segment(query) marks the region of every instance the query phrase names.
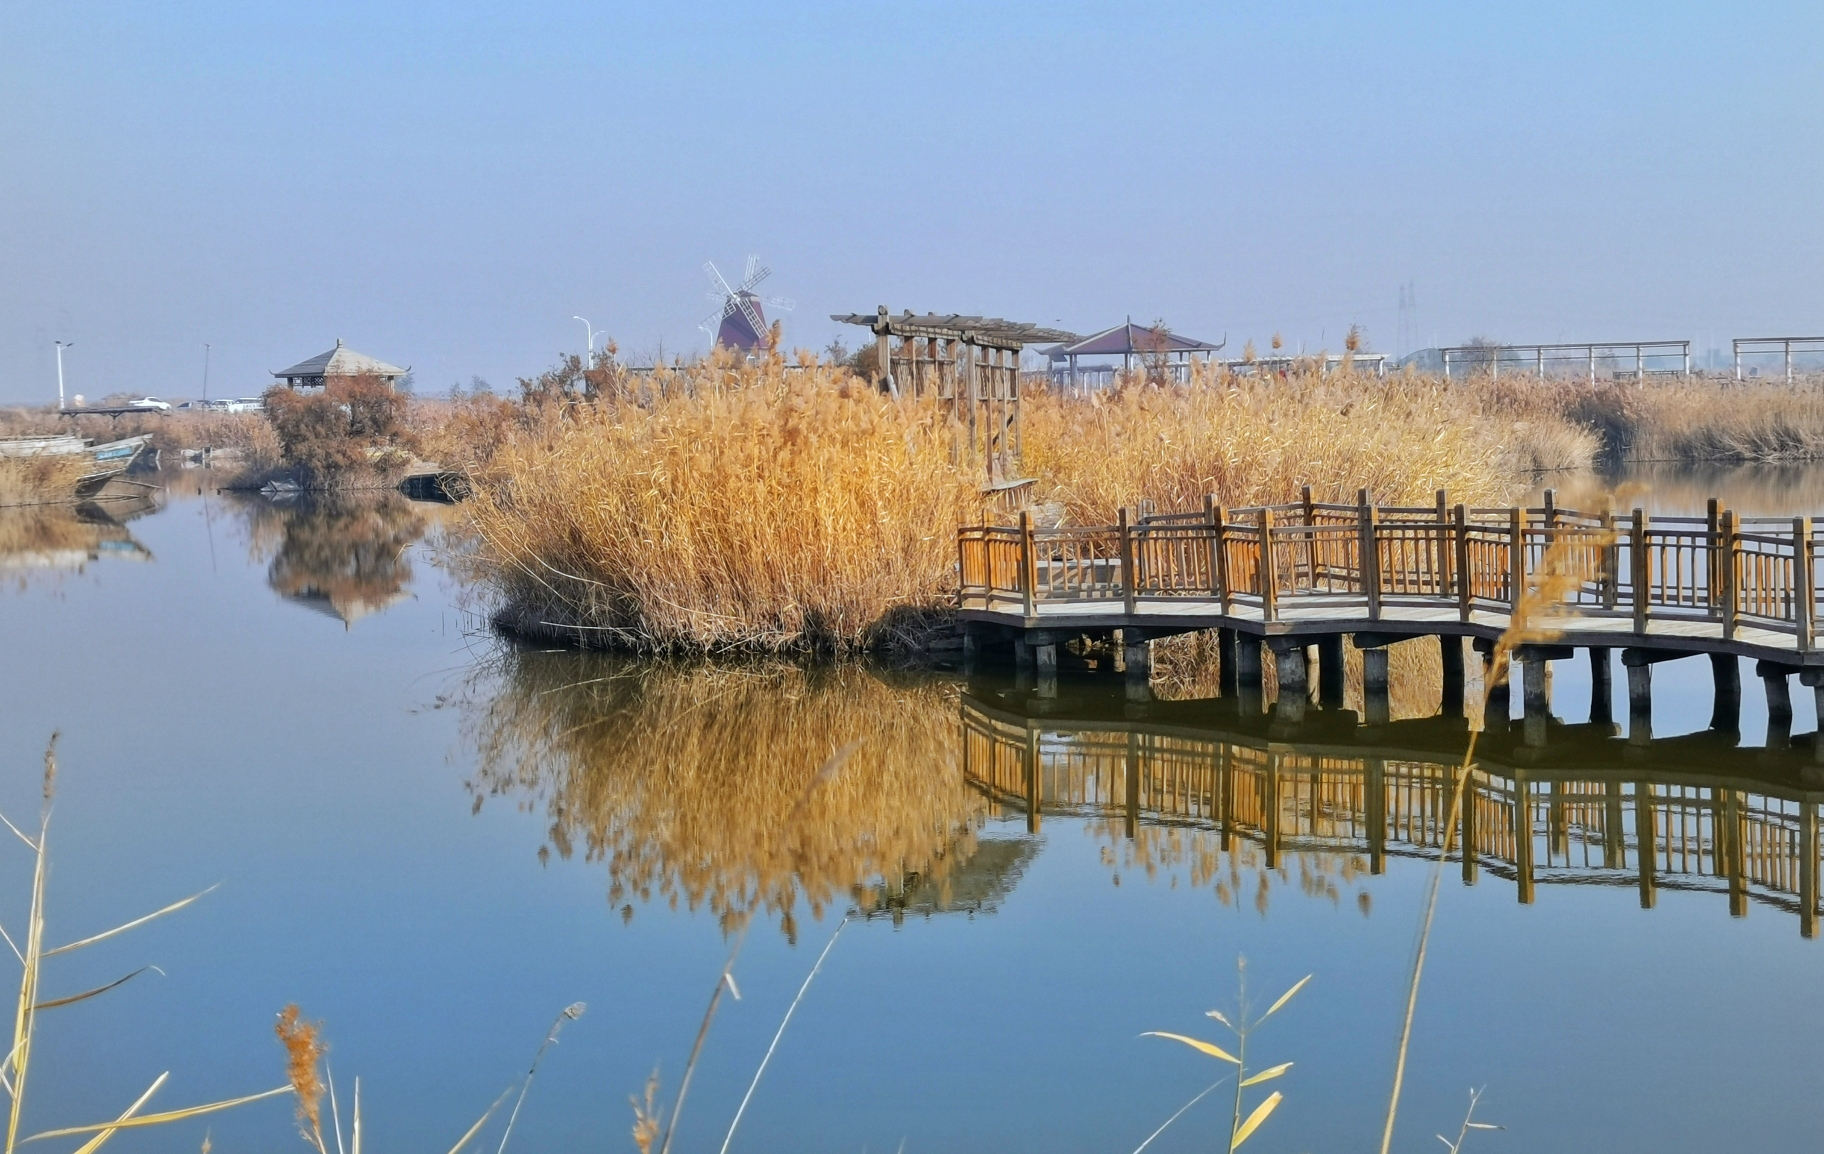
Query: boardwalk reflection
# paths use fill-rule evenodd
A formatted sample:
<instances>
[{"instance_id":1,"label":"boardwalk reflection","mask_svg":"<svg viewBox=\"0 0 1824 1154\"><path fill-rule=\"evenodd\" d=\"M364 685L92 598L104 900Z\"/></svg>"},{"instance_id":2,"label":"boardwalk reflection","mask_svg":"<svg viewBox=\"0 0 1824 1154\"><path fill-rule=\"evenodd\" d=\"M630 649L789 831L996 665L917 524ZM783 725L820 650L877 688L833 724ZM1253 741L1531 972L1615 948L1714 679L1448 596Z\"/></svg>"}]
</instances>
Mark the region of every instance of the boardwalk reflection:
<instances>
[{"instance_id":1,"label":"boardwalk reflection","mask_svg":"<svg viewBox=\"0 0 1824 1154\"><path fill-rule=\"evenodd\" d=\"M1218 852L1276 868L1289 853L1382 872L1389 856L1433 857L1445 833L1455 774L1468 732L1462 719L1430 718L1362 728L1348 710L1315 712L1293 738L1282 738L1258 712L1249 718L1225 700L1131 703L1097 686L1079 686L1059 697L1037 698L998 683L978 682L962 701L963 774L986 797L1025 812L1034 831L1045 813L1117 820L1130 842L1149 826L1208 832ZM1745 750L1726 736L1705 733L1630 746L1611 726L1556 724L1544 748L1526 747L1516 731L1485 734L1449 854L1467 885L1485 872L1514 883L1519 901L1533 903L1540 885L1593 884L1635 887L1648 908L1661 888L1718 892L1734 916L1744 916L1753 902L1796 913L1803 936L1816 936L1819 874L1818 810L1824 785L1805 741L1799 749Z\"/></svg>"},{"instance_id":2,"label":"boardwalk reflection","mask_svg":"<svg viewBox=\"0 0 1824 1154\"><path fill-rule=\"evenodd\" d=\"M753 916L775 917L789 937L806 907L815 917L832 908L897 918L954 910L990 911L1017 879L1032 851L976 835L988 805L962 778L953 687L927 678L893 682L860 667L807 668L779 663L741 666L636 662L608 655L508 650L468 707L464 728L478 755L471 786L477 810L492 796L548 816L546 854L583 857L607 867L609 901L627 919L653 898L708 911L730 928ZM792 818L821 763L850 740L860 744L839 775L812 793L797 821Z\"/></svg>"}]
</instances>

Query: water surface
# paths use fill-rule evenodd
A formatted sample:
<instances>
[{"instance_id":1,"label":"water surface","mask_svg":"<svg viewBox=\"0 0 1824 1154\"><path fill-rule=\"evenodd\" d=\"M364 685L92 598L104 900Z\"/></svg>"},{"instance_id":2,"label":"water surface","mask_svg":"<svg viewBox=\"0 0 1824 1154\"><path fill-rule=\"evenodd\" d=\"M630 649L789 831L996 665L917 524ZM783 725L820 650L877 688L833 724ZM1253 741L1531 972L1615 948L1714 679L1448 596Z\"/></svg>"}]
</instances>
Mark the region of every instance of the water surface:
<instances>
[{"instance_id":1,"label":"water surface","mask_svg":"<svg viewBox=\"0 0 1824 1154\"><path fill-rule=\"evenodd\" d=\"M283 1080L271 1017L291 1000L326 1022L339 1086L359 1074L374 1148L444 1149L519 1072L563 1005L589 1003L546 1059L512 1139L517 1149L630 1148L628 1100L655 1066L670 1095L738 926L752 922L698 1071L676 1149L717 1150L754 1069L817 953L843 928L751 1103L732 1149L1129 1150L1219 1073L1209 1060L1142 1030L1220 1036L1205 1009L1234 1006L1238 955L1262 999L1312 972L1312 984L1255 1039L1262 1062L1294 1061L1284 1104L1250 1149L1363 1150L1377 1138L1445 773L1460 735L1448 722L1405 719L1373 734L1339 711L1284 741L1221 701L1161 702L1132 711L1114 685L1083 677L1041 703L1007 680L776 665L667 666L501 645L478 630L424 545L446 510L391 500L270 505L215 495L167 498L154 512L16 531L0 607L0 806L17 819L37 812L43 743L61 729L48 937L76 938L219 882L194 908L67 959L45 977L47 995L88 988L149 962L165 972L44 1017L27 1124L34 1129L110 1117L168 1068L167 1106L266 1088ZM1708 662L1656 667L1654 733L1667 740L1641 755L1585 725L1589 675L1581 660L1558 664L1551 757L1529 764L1494 737L1475 806L1480 857L1449 862L1418 1018L1398 1149L1424 1149L1460 1119L1467 1087L1487 1085L1488 1149L1792 1147L1818 1133L1824 1077L1811 1052L1824 1012L1811 996L1824 946L1802 937L1792 845L1819 790L1798 753L1760 753L1766 715L1747 669L1740 744L1708 738ZM213 1120L216 1149L283 1147L290 1107L270 1101ZM1219 1091L1149 1149L1208 1149L1223 1120ZM0 925L20 924L30 859L0 849ZM1752 488L1756 514L1800 513L1804 479ZM818 762L852 739L853 760L793 818ZM194 1148L202 1126L114 1139L120 1149ZM1655 865L1643 883L1637 816L1653 812ZM1809 694L1795 693L1796 733L1815 727ZM1662 482L1668 513L1691 503Z\"/></svg>"}]
</instances>

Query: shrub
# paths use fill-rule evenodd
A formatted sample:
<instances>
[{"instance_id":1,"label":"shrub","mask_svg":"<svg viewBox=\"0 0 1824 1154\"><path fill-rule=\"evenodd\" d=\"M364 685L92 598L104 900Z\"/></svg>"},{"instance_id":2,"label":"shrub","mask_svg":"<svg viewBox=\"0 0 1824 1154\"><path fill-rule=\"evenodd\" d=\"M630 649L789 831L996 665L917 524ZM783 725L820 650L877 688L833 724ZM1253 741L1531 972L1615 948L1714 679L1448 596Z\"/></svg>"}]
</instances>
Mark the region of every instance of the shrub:
<instances>
[{"instance_id":1,"label":"shrub","mask_svg":"<svg viewBox=\"0 0 1824 1154\"><path fill-rule=\"evenodd\" d=\"M396 472L409 463L416 445L404 418L408 399L377 377L365 375L330 380L320 392L306 393L277 385L265 394L267 416L279 440L282 460L299 470L304 481L313 487L324 487L366 476Z\"/></svg>"}]
</instances>

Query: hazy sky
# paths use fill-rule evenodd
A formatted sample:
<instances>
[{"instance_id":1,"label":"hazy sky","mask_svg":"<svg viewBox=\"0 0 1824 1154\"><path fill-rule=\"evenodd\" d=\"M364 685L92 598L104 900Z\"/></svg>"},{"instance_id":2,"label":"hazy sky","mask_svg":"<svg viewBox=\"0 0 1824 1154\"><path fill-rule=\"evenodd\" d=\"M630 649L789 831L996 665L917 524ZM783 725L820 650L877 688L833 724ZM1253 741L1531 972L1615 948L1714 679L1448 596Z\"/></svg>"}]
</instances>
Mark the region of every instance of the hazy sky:
<instances>
[{"instance_id":1,"label":"hazy sky","mask_svg":"<svg viewBox=\"0 0 1824 1154\"><path fill-rule=\"evenodd\" d=\"M733 275L754 251L776 270L765 288L799 302L785 320L788 344L821 347L839 332L827 313L897 308L985 313L1091 331L1133 316L1204 337L1337 347L1351 322L1364 325L1373 347L1398 352L1400 285L1415 285L1418 343L1683 338L1726 345L1730 336L1824 331L1824 6L1543 3L1163 5L713 4L83 3L7 0L0 26L0 402L55 398L53 340L64 339L71 391L197 395L209 341L212 396L257 393L274 370L344 341L415 370L421 391L482 375L501 388L581 346L586 315L636 357L704 347L705 259Z\"/></svg>"}]
</instances>

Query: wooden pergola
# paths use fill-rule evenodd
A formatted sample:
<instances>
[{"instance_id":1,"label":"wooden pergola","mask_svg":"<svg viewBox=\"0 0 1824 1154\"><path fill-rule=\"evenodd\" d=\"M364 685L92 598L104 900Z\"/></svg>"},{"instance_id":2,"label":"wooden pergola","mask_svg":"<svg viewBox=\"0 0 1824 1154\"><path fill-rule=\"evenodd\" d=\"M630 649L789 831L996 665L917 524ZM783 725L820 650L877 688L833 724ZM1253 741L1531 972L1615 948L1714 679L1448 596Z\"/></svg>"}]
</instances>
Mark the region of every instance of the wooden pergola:
<instances>
[{"instance_id":1,"label":"wooden pergola","mask_svg":"<svg viewBox=\"0 0 1824 1154\"><path fill-rule=\"evenodd\" d=\"M883 305L872 314L835 314L831 320L866 327L875 335L878 386L896 397L934 396L946 403L959 426L967 429L969 461L981 464L990 487L1018 478L1021 458L1020 355L1026 344L1074 342L1077 334L1033 324L972 315L892 313Z\"/></svg>"}]
</instances>

